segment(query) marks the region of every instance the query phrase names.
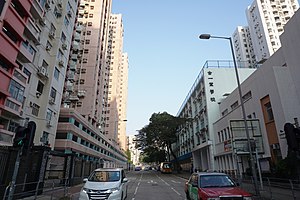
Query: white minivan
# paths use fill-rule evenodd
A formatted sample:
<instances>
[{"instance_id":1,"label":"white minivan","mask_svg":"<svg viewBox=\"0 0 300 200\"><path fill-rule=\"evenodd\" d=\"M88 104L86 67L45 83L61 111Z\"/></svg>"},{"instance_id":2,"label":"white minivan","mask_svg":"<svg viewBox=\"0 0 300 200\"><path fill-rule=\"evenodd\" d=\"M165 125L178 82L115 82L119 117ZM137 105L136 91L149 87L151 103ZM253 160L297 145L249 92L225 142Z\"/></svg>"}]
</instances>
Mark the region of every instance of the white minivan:
<instances>
[{"instance_id":1,"label":"white minivan","mask_svg":"<svg viewBox=\"0 0 300 200\"><path fill-rule=\"evenodd\" d=\"M80 196L79 199L82 200L98 199L113 200L124 200L127 196L127 184L128 180L125 176L125 171L121 168L100 168L95 170L94 170L89 177L83 180L85 184L84 185L80 192Z\"/></svg>"}]
</instances>

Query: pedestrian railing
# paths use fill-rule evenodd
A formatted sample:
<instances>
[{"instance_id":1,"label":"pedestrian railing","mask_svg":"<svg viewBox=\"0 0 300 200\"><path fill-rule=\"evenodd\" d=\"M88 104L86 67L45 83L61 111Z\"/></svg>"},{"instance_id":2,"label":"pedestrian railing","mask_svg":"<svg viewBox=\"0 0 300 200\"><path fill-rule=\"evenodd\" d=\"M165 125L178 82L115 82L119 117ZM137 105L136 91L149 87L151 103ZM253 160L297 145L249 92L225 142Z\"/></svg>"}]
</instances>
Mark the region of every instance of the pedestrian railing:
<instances>
[{"instance_id":1,"label":"pedestrian railing","mask_svg":"<svg viewBox=\"0 0 300 200\"><path fill-rule=\"evenodd\" d=\"M284 179L276 178L262 177L258 182L259 186L260 194L261 199L282 200L282 199L287 200L293 200L300 199L300 184L299 180ZM240 184L242 188L254 194L255 194L255 192L254 181L252 177L245 177Z\"/></svg>"},{"instance_id":2,"label":"pedestrian railing","mask_svg":"<svg viewBox=\"0 0 300 200\"><path fill-rule=\"evenodd\" d=\"M37 199L41 196L46 195L50 197L50 199L53 199L54 195L56 198L57 196L62 197L68 196L69 183L69 179L53 179L51 180L46 180L43 182L33 182L21 184L17 184L13 185L11 183L7 186L6 186L4 194L2 199L4 200L21 199Z\"/></svg>"}]
</instances>

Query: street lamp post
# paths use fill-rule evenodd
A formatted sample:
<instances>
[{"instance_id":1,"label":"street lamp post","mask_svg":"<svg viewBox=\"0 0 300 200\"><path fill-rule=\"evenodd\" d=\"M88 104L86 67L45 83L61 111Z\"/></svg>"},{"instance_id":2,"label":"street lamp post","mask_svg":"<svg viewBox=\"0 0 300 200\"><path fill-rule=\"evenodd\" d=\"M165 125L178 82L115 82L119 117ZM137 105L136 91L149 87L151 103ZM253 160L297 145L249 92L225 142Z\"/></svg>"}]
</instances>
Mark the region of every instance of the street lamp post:
<instances>
[{"instance_id":1,"label":"street lamp post","mask_svg":"<svg viewBox=\"0 0 300 200\"><path fill-rule=\"evenodd\" d=\"M242 96L241 87L239 77L238 70L235 57L233 45L231 37L213 36L212 36L209 34L202 34L198 37L201 39L211 39L209 38L224 39L229 40L230 42L231 51L233 59L235 71L237 81L239 97L240 99L242 112L245 129L248 145L249 152L250 156L250 162L253 176L254 180L254 184L255 190L257 195L260 196L260 192L259 191L257 177L256 173L254 160L253 156L252 152L253 153L251 145L251 141L249 133L248 126L246 118L246 114L245 110L244 103Z\"/></svg>"}]
</instances>

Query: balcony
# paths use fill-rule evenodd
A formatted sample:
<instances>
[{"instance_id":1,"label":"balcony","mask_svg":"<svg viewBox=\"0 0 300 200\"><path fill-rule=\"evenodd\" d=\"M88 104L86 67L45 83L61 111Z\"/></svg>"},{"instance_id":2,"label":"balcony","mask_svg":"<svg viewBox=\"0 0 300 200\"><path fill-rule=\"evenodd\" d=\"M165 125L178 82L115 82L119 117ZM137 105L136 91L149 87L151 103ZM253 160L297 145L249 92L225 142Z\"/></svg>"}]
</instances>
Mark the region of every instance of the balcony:
<instances>
[{"instance_id":1,"label":"balcony","mask_svg":"<svg viewBox=\"0 0 300 200\"><path fill-rule=\"evenodd\" d=\"M39 19L42 20L43 15L44 11L42 7L37 0L33 0L32 6L31 7L31 11L32 15L35 19Z\"/></svg>"},{"instance_id":2,"label":"balcony","mask_svg":"<svg viewBox=\"0 0 300 200\"><path fill-rule=\"evenodd\" d=\"M22 114L21 103L14 99L10 97L7 97L5 101L5 105L3 109L5 111L3 112L7 112L10 114L8 115L12 115L17 118L22 118Z\"/></svg>"},{"instance_id":3,"label":"balcony","mask_svg":"<svg viewBox=\"0 0 300 200\"><path fill-rule=\"evenodd\" d=\"M18 34L20 38L22 38L25 27L25 22L17 13L12 7L10 7L8 8L4 20L13 27L14 31Z\"/></svg>"},{"instance_id":4,"label":"balcony","mask_svg":"<svg viewBox=\"0 0 300 200\"><path fill-rule=\"evenodd\" d=\"M18 54L18 48L16 44L14 43L4 34L2 35L0 32L0 42L1 46L5 47L5 50L4 48L0 48L0 53L8 60L12 63L15 63L16 58Z\"/></svg>"},{"instance_id":5,"label":"balcony","mask_svg":"<svg viewBox=\"0 0 300 200\"><path fill-rule=\"evenodd\" d=\"M79 42L81 38L81 35L79 33L75 32L74 36L74 40Z\"/></svg>"},{"instance_id":6,"label":"balcony","mask_svg":"<svg viewBox=\"0 0 300 200\"><path fill-rule=\"evenodd\" d=\"M28 38L29 39L33 41L37 44L39 44L39 40L40 30L30 18L29 17L25 31L25 33Z\"/></svg>"},{"instance_id":7,"label":"balcony","mask_svg":"<svg viewBox=\"0 0 300 200\"><path fill-rule=\"evenodd\" d=\"M69 63L69 69L73 71L77 70L76 69L77 62L71 60Z\"/></svg>"},{"instance_id":8,"label":"balcony","mask_svg":"<svg viewBox=\"0 0 300 200\"><path fill-rule=\"evenodd\" d=\"M79 50L79 44L80 46L79 42L74 41L72 44L72 49L75 50Z\"/></svg>"},{"instance_id":9,"label":"balcony","mask_svg":"<svg viewBox=\"0 0 300 200\"><path fill-rule=\"evenodd\" d=\"M72 60L77 61L77 54L72 54L71 57Z\"/></svg>"},{"instance_id":10,"label":"balcony","mask_svg":"<svg viewBox=\"0 0 300 200\"><path fill-rule=\"evenodd\" d=\"M67 76L67 78L70 82L74 82L75 80L75 73L70 71Z\"/></svg>"},{"instance_id":11,"label":"balcony","mask_svg":"<svg viewBox=\"0 0 300 200\"><path fill-rule=\"evenodd\" d=\"M22 42L21 46L20 47L20 53L18 55L18 59L21 59L19 60L25 63L32 63L34 58L35 52L35 51L30 45L25 43L26 42Z\"/></svg>"}]
</instances>

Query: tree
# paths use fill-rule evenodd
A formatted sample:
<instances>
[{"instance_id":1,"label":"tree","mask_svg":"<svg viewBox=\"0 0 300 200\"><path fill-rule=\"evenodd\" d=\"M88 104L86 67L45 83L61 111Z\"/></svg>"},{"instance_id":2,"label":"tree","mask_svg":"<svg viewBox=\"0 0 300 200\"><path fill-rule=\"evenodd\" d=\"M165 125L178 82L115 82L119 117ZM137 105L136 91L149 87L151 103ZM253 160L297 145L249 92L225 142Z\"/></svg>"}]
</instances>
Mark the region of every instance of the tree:
<instances>
[{"instance_id":1,"label":"tree","mask_svg":"<svg viewBox=\"0 0 300 200\"><path fill-rule=\"evenodd\" d=\"M154 155L151 151L155 151L159 150L162 151L166 151L168 155L168 161L170 161L170 155L174 156L175 163L175 167L179 170L179 164L177 160L177 157L172 148L172 144L176 142L177 138L176 134L179 130L181 126L187 123L191 119L176 117L171 115L166 112L161 113L155 113L151 116L149 124L142 128L136 136L136 140L137 148L145 152L147 156Z\"/></svg>"}]
</instances>

